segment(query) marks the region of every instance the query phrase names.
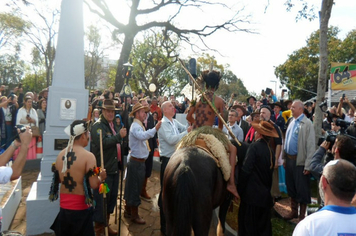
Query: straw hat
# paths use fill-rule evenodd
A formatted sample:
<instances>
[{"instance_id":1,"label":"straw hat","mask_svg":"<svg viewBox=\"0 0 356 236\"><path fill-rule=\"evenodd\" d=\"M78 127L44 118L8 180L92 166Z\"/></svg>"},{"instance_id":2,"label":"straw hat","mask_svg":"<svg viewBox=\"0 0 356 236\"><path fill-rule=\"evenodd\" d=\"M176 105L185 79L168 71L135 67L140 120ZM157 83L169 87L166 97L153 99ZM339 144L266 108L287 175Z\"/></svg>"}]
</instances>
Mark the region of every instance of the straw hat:
<instances>
[{"instance_id":1,"label":"straw hat","mask_svg":"<svg viewBox=\"0 0 356 236\"><path fill-rule=\"evenodd\" d=\"M265 136L274 137L279 137L279 136L276 130L272 124L266 121L262 121L259 123L254 123L252 122L251 124L256 131L261 134Z\"/></svg>"},{"instance_id":2,"label":"straw hat","mask_svg":"<svg viewBox=\"0 0 356 236\"><path fill-rule=\"evenodd\" d=\"M113 100L107 99L108 100L104 100L102 106L100 107L99 108L107 110L120 110L116 108Z\"/></svg>"},{"instance_id":3,"label":"straw hat","mask_svg":"<svg viewBox=\"0 0 356 236\"><path fill-rule=\"evenodd\" d=\"M146 113L147 112L150 110L149 107L146 107L141 104L141 103L137 103L133 106L132 111L129 115L129 116L133 117L135 112L140 111L138 110L144 109Z\"/></svg>"}]
</instances>

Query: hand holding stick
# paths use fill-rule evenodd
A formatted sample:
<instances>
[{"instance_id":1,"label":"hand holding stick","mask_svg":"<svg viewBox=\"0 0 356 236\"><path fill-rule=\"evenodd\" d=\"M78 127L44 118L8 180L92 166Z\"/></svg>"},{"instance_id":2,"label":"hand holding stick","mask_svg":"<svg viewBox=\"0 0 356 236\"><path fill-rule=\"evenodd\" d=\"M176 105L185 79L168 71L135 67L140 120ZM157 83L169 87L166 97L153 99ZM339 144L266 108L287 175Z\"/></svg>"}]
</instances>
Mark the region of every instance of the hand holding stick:
<instances>
[{"instance_id":1,"label":"hand holding stick","mask_svg":"<svg viewBox=\"0 0 356 236\"><path fill-rule=\"evenodd\" d=\"M105 236L108 236L108 230L107 213L107 206L106 191L101 191L102 188L105 188L105 182L104 184L102 183L98 191L103 193L103 214L105 225ZM99 132L100 140L100 150L101 164L101 168L104 168L103 150L102 141L102 131L100 128Z\"/></svg>"},{"instance_id":2,"label":"hand holding stick","mask_svg":"<svg viewBox=\"0 0 356 236\"><path fill-rule=\"evenodd\" d=\"M218 118L224 125L228 131L230 136L236 141L239 146L241 146L241 144L233 133L232 131L225 121L218 112L211 102L206 96L203 92L199 85L194 78L190 73L188 69L186 68L184 63L182 59L179 59L180 62L184 70L185 70L193 84L195 84L196 89L198 89L200 93L201 93L205 100L206 101L207 101L209 105L217 116Z\"/></svg>"}]
</instances>

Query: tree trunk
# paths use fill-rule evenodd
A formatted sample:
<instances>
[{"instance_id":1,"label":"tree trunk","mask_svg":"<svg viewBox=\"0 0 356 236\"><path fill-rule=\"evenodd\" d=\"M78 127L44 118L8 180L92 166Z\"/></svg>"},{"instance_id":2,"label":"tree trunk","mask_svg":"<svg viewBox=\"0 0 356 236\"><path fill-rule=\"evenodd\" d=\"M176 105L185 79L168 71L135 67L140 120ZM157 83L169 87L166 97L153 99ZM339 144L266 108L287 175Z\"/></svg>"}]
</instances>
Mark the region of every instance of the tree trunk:
<instances>
[{"instance_id":1,"label":"tree trunk","mask_svg":"<svg viewBox=\"0 0 356 236\"><path fill-rule=\"evenodd\" d=\"M125 82L125 80L123 72L123 63L124 65L127 61L128 62L131 50L132 49L135 36L134 34L130 34L126 33L125 36L125 38L123 43L121 52L120 57L118 61L118 63L115 80L115 92L120 92Z\"/></svg>"},{"instance_id":2,"label":"tree trunk","mask_svg":"<svg viewBox=\"0 0 356 236\"><path fill-rule=\"evenodd\" d=\"M321 136L321 130L322 124L323 114L321 110L318 106L321 102L323 102L325 98L326 84L328 77L328 54L327 49L328 35L327 37L328 29L328 24L331 14L333 4L333 0L322 0L321 12L319 12L320 24L319 47L320 58L319 61L319 74L318 79L317 94L315 112L314 127L316 136L315 138L315 142L317 145L318 140Z\"/></svg>"}]
</instances>

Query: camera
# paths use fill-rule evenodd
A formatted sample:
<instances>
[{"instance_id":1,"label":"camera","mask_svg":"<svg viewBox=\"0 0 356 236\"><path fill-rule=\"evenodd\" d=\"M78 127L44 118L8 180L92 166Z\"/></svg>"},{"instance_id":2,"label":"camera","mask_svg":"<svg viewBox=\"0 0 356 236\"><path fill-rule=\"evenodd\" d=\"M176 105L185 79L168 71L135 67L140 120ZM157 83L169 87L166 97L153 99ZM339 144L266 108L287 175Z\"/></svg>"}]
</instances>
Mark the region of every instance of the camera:
<instances>
[{"instance_id":1,"label":"camera","mask_svg":"<svg viewBox=\"0 0 356 236\"><path fill-rule=\"evenodd\" d=\"M331 130L327 131L326 132L325 138L319 138L318 142L318 146L319 146L325 141L330 142L329 149L330 150L331 150L335 142L337 135L337 133L333 131L329 131Z\"/></svg>"},{"instance_id":2,"label":"camera","mask_svg":"<svg viewBox=\"0 0 356 236\"><path fill-rule=\"evenodd\" d=\"M338 118L335 122L336 125L341 127L341 129L347 129L352 123L353 122L348 122L342 119Z\"/></svg>"},{"instance_id":3,"label":"camera","mask_svg":"<svg viewBox=\"0 0 356 236\"><path fill-rule=\"evenodd\" d=\"M18 129L20 129L20 132L23 133L26 131L26 126L22 125L16 125L15 127L16 131Z\"/></svg>"}]
</instances>

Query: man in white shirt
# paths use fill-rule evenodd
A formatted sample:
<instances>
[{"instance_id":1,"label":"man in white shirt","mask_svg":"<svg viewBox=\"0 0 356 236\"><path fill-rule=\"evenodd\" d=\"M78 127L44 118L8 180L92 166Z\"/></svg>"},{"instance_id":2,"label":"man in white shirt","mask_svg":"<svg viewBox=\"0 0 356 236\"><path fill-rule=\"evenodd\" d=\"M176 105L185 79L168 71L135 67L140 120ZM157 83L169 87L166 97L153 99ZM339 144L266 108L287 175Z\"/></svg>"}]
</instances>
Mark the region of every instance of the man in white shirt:
<instances>
[{"instance_id":1,"label":"man in white shirt","mask_svg":"<svg viewBox=\"0 0 356 236\"><path fill-rule=\"evenodd\" d=\"M158 132L159 148L161 163L160 177L161 189L158 201L158 204L160 208L161 231L163 235L166 235L166 223L162 205L162 194L163 178L164 172L169 161L171 156L172 156L176 149L176 145L186 134L192 130L192 126L186 127L175 119L172 118L175 114L175 106L169 101L165 101L162 105L161 109L163 113L162 123L161 127Z\"/></svg>"},{"instance_id":2,"label":"man in white shirt","mask_svg":"<svg viewBox=\"0 0 356 236\"><path fill-rule=\"evenodd\" d=\"M232 108L229 112L228 117L228 124L231 130L237 139L241 142L243 142L244 137L244 133L240 126L237 123L237 119L239 115L237 111L233 109ZM222 130L223 132L228 134L229 139L232 139L232 137L230 136L228 131L226 127L224 126Z\"/></svg>"},{"instance_id":3,"label":"man in white shirt","mask_svg":"<svg viewBox=\"0 0 356 236\"><path fill-rule=\"evenodd\" d=\"M338 159L329 162L324 168L319 184L319 192L326 205L317 212L307 217L298 224L293 232L293 236L304 235L356 235L356 226L354 222L356 221L356 208L351 205L351 201L356 192L356 167L348 161L342 159Z\"/></svg>"},{"instance_id":4,"label":"man in white shirt","mask_svg":"<svg viewBox=\"0 0 356 236\"><path fill-rule=\"evenodd\" d=\"M130 155L130 160L127 164L127 175L126 179L125 188L124 198L126 202L124 217L130 217L133 222L139 224L143 224L147 223L138 215L138 206L141 204L140 195L145 178L146 168L145 162L149 154L150 148L149 149L148 139L153 137L159 129L161 125L161 121L158 121L155 127L146 131L143 123L146 118L146 114L149 110L149 108L144 106L140 103L136 103L133 107L130 116L134 116L134 120L130 128L129 135L129 144L131 152Z\"/></svg>"}]
</instances>

